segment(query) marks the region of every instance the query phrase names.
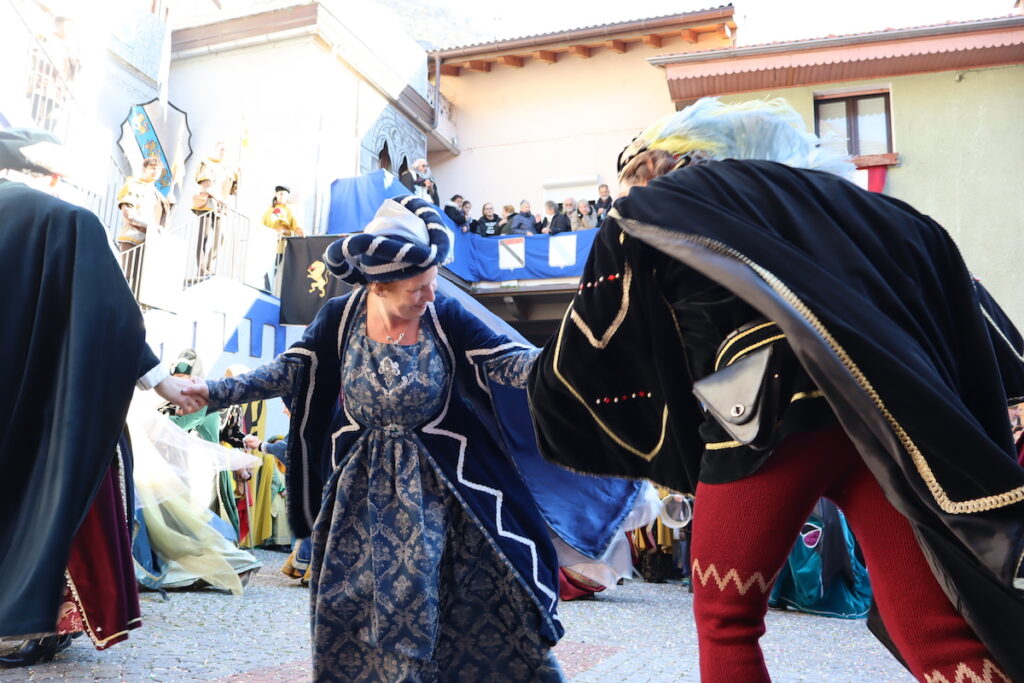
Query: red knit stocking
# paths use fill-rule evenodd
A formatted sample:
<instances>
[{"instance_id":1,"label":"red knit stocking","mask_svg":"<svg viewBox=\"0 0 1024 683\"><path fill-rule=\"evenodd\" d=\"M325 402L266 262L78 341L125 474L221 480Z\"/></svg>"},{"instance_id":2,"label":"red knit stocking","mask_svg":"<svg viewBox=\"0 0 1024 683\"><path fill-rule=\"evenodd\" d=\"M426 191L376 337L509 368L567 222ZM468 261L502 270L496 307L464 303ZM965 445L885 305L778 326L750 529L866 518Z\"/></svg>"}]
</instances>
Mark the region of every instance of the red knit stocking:
<instances>
[{"instance_id":1,"label":"red knit stocking","mask_svg":"<svg viewBox=\"0 0 1024 683\"><path fill-rule=\"evenodd\" d=\"M825 458L806 458L813 435L796 435L781 445L754 476L726 484L711 485L700 483L696 491L691 555L694 609L698 633L701 679L704 683L770 681L758 642L765 630L763 621L772 582L785 560L799 531L828 482L834 478L830 471L835 466Z\"/></svg>"},{"instance_id":2,"label":"red knit stocking","mask_svg":"<svg viewBox=\"0 0 1024 683\"><path fill-rule=\"evenodd\" d=\"M854 467L828 494L844 511L864 554L875 598L887 630L914 675L920 680L930 683L1009 683L1009 679L1000 671L988 651L954 607L937 582L919 546L910 524L886 499L878 483L858 458ZM846 438L835 446L837 450L846 449L850 460L858 455L853 446Z\"/></svg>"},{"instance_id":3,"label":"red knit stocking","mask_svg":"<svg viewBox=\"0 0 1024 683\"><path fill-rule=\"evenodd\" d=\"M698 484L694 517L692 564L702 681L769 681L758 640L764 632L764 618L770 586L816 500L824 494L835 501L845 513L862 547L883 621L915 676L930 683L991 683L1008 681L942 591L927 565L907 520L894 509L844 433L837 428L811 434L798 434L786 440L755 475L729 484Z\"/></svg>"}]
</instances>

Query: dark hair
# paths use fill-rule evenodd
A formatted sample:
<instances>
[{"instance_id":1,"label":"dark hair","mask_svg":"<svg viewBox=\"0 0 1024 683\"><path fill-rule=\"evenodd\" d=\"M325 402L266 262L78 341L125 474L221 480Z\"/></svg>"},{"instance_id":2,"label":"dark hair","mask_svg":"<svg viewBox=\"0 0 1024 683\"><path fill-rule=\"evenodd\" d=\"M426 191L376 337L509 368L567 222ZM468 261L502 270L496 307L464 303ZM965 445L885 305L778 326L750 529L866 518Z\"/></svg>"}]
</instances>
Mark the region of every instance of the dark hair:
<instances>
[{"instance_id":1,"label":"dark hair","mask_svg":"<svg viewBox=\"0 0 1024 683\"><path fill-rule=\"evenodd\" d=\"M450 199L450 201L454 202L458 200L462 200L464 198L460 195L458 194L454 194Z\"/></svg>"}]
</instances>

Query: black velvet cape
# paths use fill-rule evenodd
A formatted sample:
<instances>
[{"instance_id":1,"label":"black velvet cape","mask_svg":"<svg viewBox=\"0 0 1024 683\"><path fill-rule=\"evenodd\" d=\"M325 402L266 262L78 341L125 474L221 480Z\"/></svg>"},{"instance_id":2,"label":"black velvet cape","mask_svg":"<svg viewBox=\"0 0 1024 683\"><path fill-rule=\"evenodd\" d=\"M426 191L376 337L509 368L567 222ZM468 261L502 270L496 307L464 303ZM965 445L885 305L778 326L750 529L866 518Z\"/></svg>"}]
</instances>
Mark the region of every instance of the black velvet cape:
<instances>
[{"instance_id":1,"label":"black velvet cape","mask_svg":"<svg viewBox=\"0 0 1024 683\"><path fill-rule=\"evenodd\" d=\"M724 161L678 170L620 199L593 246L580 290L531 374L530 395L542 454L558 463L587 472L648 478L685 492L695 488L703 444L696 431L703 418L693 397L678 323L659 284L666 269L687 266L709 278L779 325L800 362L825 397L893 505L909 519L940 584L1013 680L1024 680L1024 599L1018 574L1024 549L1024 471L1015 460L1006 407L1024 394L1024 358L1020 336L981 285L972 278L951 238L938 224L897 199L867 192L835 176L766 162Z\"/></svg>"},{"instance_id":2,"label":"black velvet cape","mask_svg":"<svg viewBox=\"0 0 1024 683\"><path fill-rule=\"evenodd\" d=\"M0 637L54 631L64 588L64 573L74 535L114 457L136 380L158 363L145 341L142 315L119 268L98 218L87 211L17 183L0 180L0 271L3 275L3 316L0 353L0 470L4 477L4 493L0 498Z\"/></svg>"}]
</instances>

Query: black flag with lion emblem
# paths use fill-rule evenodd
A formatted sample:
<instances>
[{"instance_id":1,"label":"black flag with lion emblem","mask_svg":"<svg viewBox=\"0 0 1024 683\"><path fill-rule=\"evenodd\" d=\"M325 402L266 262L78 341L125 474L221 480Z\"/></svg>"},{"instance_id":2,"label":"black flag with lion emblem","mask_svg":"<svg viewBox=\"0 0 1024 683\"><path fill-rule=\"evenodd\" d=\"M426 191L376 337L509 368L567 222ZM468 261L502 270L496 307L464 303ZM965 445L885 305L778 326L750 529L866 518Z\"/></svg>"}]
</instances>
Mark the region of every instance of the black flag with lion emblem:
<instances>
[{"instance_id":1,"label":"black flag with lion emblem","mask_svg":"<svg viewBox=\"0 0 1024 683\"><path fill-rule=\"evenodd\" d=\"M351 286L330 275L323 261L323 255L328 245L343 236L336 235L287 238L282 266L280 323L287 325L308 325L326 301L350 291Z\"/></svg>"}]
</instances>

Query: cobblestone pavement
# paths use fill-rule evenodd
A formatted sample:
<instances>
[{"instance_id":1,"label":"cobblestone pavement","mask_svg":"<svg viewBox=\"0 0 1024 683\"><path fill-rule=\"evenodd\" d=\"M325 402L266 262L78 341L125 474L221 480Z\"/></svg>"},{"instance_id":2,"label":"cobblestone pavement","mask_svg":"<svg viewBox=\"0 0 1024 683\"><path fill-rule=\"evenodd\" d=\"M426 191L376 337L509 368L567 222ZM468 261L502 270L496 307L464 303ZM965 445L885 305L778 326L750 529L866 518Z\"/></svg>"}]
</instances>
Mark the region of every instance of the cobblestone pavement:
<instances>
[{"instance_id":1,"label":"cobblestone pavement","mask_svg":"<svg viewBox=\"0 0 1024 683\"><path fill-rule=\"evenodd\" d=\"M0 681L90 680L95 681L223 681L246 683L307 681L309 676L307 590L278 571L285 554L256 550L265 565L240 598L209 590L170 593L166 602L156 593L142 594L143 625L127 641L98 653L83 636L53 662L19 670L0 670ZM630 683L698 680L696 640L691 611L691 595L681 585L632 582L593 600L565 603L559 608L567 634L555 650L569 679L578 683ZM767 633L762 642L770 672L776 681L909 681L913 680L868 633L863 622L821 618L789 612L770 612Z\"/></svg>"}]
</instances>

